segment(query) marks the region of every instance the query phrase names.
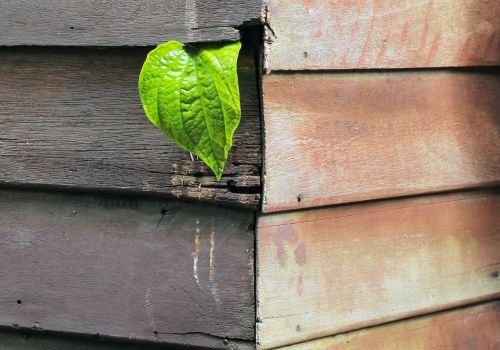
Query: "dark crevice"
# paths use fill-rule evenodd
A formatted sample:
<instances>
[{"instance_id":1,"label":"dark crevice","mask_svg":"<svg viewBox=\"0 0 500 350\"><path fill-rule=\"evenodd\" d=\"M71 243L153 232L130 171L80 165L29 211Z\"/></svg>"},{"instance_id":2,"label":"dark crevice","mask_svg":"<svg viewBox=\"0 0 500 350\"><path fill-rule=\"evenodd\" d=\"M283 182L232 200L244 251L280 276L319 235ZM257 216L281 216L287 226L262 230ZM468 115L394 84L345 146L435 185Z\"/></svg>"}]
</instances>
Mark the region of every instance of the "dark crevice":
<instances>
[{"instance_id":1,"label":"dark crevice","mask_svg":"<svg viewBox=\"0 0 500 350\"><path fill-rule=\"evenodd\" d=\"M241 187L233 186L235 187L229 186L229 190L231 193L244 194L259 194L260 196L261 188L259 187Z\"/></svg>"}]
</instances>

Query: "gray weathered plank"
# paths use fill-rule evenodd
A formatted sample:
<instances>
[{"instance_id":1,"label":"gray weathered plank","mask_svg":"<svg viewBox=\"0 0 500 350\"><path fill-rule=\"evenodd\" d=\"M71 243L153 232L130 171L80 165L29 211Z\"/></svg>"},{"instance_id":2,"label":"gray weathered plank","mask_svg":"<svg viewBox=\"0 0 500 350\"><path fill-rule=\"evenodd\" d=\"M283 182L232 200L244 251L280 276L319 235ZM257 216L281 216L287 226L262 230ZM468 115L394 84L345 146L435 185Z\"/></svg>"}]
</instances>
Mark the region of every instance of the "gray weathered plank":
<instances>
[{"instance_id":1,"label":"gray weathered plank","mask_svg":"<svg viewBox=\"0 0 500 350\"><path fill-rule=\"evenodd\" d=\"M30 327L53 331L93 334L112 337L204 346L219 348L228 342L238 348L245 347L254 340L254 306L253 271L254 213L249 211L173 201L148 200L123 196L104 196L10 190L2 189L0 195L0 326Z\"/></svg>"},{"instance_id":2,"label":"gray weathered plank","mask_svg":"<svg viewBox=\"0 0 500 350\"><path fill-rule=\"evenodd\" d=\"M262 0L167 0L122 0L118 1L108 0L97 1L91 0L1 0L0 5L0 45L26 45L105 46L141 46L152 45L171 40L177 40L185 42L232 40L239 40L238 26L260 23Z\"/></svg>"},{"instance_id":3,"label":"gray weathered plank","mask_svg":"<svg viewBox=\"0 0 500 350\"><path fill-rule=\"evenodd\" d=\"M190 155L173 144L155 127L148 121L142 109L137 90L138 75L146 55L147 49L7 48L2 48L0 54L0 182L6 184L76 186L82 188L156 192L176 197L223 202L255 208L259 202L261 151L260 117L253 49L243 49L239 61L239 74L242 109L241 124L234 137L234 144L221 182L216 182L212 172L199 160L192 161Z\"/></svg>"},{"instance_id":4,"label":"gray weathered plank","mask_svg":"<svg viewBox=\"0 0 500 350\"><path fill-rule=\"evenodd\" d=\"M30 330L8 329L0 329L0 350L97 350L165 350L165 344L157 344L150 342L120 341L105 339L102 337L73 335L61 333ZM204 348L196 347L173 346L169 345L168 350L199 350Z\"/></svg>"}]
</instances>

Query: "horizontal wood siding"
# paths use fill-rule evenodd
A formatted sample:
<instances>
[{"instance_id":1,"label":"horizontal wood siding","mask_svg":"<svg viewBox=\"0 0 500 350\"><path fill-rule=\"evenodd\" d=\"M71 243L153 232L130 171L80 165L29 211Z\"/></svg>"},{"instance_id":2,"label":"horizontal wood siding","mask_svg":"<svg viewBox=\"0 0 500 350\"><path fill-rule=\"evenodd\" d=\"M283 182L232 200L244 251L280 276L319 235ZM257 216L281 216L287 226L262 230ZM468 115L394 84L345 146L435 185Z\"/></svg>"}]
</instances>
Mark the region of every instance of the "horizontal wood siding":
<instances>
[{"instance_id":1,"label":"horizontal wood siding","mask_svg":"<svg viewBox=\"0 0 500 350\"><path fill-rule=\"evenodd\" d=\"M257 318L257 340L262 350L323 337L390 321L466 304L500 297L500 197L498 192L466 192L455 194L375 202L363 204L266 215L259 218L257 242Z\"/></svg>"},{"instance_id":2,"label":"horizontal wood siding","mask_svg":"<svg viewBox=\"0 0 500 350\"><path fill-rule=\"evenodd\" d=\"M235 205L256 208L259 202L260 186L261 136L259 102L253 49L245 47L240 55L239 70L242 110L241 124L234 136L234 144L221 182L216 182L212 172L199 160L192 160L189 154L170 142L161 132L149 122L142 109L137 90L138 75L148 50L143 49L23 48L0 48L0 55L0 155L0 183L12 185L48 185L99 190L145 192L166 194L170 197L229 203Z\"/></svg>"},{"instance_id":3,"label":"horizontal wood siding","mask_svg":"<svg viewBox=\"0 0 500 350\"><path fill-rule=\"evenodd\" d=\"M435 67L500 65L500 2L496 0L422 0L354 1L268 0L267 22L269 26L267 41L266 68L272 70L333 69Z\"/></svg>"},{"instance_id":4,"label":"horizontal wood siding","mask_svg":"<svg viewBox=\"0 0 500 350\"><path fill-rule=\"evenodd\" d=\"M445 349L464 350L494 350L500 348L500 301L486 303L407 320L369 329L362 330L281 348L281 350L338 350L342 349L357 350L400 350L404 349L421 350L441 350Z\"/></svg>"},{"instance_id":5,"label":"horizontal wood siding","mask_svg":"<svg viewBox=\"0 0 500 350\"><path fill-rule=\"evenodd\" d=\"M122 0L118 1L108 0L1 0L0 5L0 46L7 45L122 46L142 46L153 45L171 40L186 42L232 40L239 40L240 36L237 27L251 23L260 23L262 0L167 0Z\"/></svg>"},{"instance_id":6,"label":"horizontal wood siding","mask_svg":"<svg viewBox=\"0 0 500 350\"><path fill-rule=\"evenodd\" d=\"M273 74L264 76L265 171L263 211L269 212L342 203L355 201L492 185L500 183L500 75L491 69L477 71L433 70L344 73L327 72L286 74Z\"/></svg>"},{"instance_id":7,"label":"horizontal wood siding","mask_svg":"<svg viewBox=\"0 0 500 350\"><path fill-rule=\"evenodd\" d=\"M211 348L228 348L227 342L234 348L251 349L254 345L254 324L255 320L253 282L254 212L173 201L148 200L132 197L0 190L0 326L86 334L166 343L205 346Z\"/></svg>"},{"instance_id":8,"label":"horizontal wood siding","mask_svg":"<svg viewBox=\"0 0 500 350\"><path fill-rule=\"evenodd\" d=\"M2 328L0 331L0 350L165 350L165 345L146 342L128 342L104 339L104 337L95 335L89 336L72 335L48 332L42 330L10 329ZM200 350L203 348L197 347L173 346L168 345L168 350Z\"/></svg>"}]
</instances>

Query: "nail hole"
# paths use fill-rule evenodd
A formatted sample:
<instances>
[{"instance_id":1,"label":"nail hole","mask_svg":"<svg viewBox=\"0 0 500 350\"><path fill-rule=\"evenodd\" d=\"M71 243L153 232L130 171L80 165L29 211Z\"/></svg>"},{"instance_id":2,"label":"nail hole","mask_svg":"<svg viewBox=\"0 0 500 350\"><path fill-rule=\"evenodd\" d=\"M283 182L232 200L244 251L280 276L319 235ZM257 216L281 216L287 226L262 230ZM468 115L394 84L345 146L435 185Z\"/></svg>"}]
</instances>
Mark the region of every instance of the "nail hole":
<instances>
[{"instance_id":1,"label":"nail hole","mask_svg":"<svg viewBox=\"0 0 500 350\"><path fill-rule=\"evenodd\" d=\"M308 57L308 53L307 52L303 52L303 57L306 58Z\"/></svg>"},{"instance_id":2,"label":"nail hole","mask_svg":"<svg viewBox=\"0 0 500 350\"><path fill-rule=\"evenodd\" d=\"M74 29L73 25L72 27L71 25L70 29Z\"/></svg>"},{"instance_id":3,"label":"nail hole","mask_svg":"<svg viewBox=\"0 0 500 350\"><path fill-rule=\"evenodd\" d=\"M156 331L152 332L155 334L153 335L158 335L158 332Z\"/></svg>"},{"instance_id":4,"label":"nail hole","mask_svg":"<svg viewBox=\"0 0 500 350\"><path fill-rule=\"evenodd\" d=\"M22 304L22 300L18 299L20 300L17 300L17 304Z\"/></svg>"},{"instance_id":5,"label":"nail hole","mask_svg":"<svg viewBox=\"0 0 500 350\"><path fill-rule=\"evenodd\" d=\"M162 214L160 215L165 215L168 211L166 208L162 208L164 209L161 209L160 213Z\"/></svg>"},{"instance_id":6,"label":"nail hole","mask_svg":"<svg viewBox=\"0 0 500 350\"><path fill-rule=\"evenodd\" d=\"M300 193L297 197L297 201L300 202L301 202L302 198Z\"/></svg>"}]
</instances>

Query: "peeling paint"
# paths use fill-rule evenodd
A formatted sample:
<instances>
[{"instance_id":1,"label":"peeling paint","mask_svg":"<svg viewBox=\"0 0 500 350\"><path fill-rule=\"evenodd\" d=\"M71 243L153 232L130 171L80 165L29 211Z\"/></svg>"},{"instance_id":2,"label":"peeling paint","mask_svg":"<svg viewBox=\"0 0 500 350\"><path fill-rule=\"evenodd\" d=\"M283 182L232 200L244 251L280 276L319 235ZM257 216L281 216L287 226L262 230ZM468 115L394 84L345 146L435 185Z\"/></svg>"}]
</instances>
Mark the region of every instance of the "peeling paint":
<instances>
[{"instance_id":1,"label":"peeling paint","mask_svg":"<svg viewBox=\"0 0 500 350\"><path fill-rule=\"evenodd\" d=\"M307 260L307 249L304 243L305 242L300 242L296 249L294 251L295 259L296 263L302 266L306 264Z\"/></svg>"},{"instance_id":2,"label":"peeling paint","mask_svg":"<svg viewBox=\"0 0 500 350\"><path fill-rule=\"evenodd\" d=\"M209 262L209 280L212 281L214 280L215 270L215 226L211 226L210 229L210 241Z\"/></svg>"},{"instance_id":3,"label":"peeling paint","mask_svg":"<svg viewBox=\"0 0 500 350\"><path fill-rule=\"evenodd\" d=\"M194 244L192 253L193 259L193 277L195 280L197 285L201 288L198 273L198 265L200 249L200 235L199 220L196 220L196 224L197 226L195 230Z\"/></svg>"},{"instance_id":4,"label":"peeling paint","mask_svg":"<svg viewBox=\"0 0 500 350\"><path fill-rule=\"evenodd\" d=\"M210 219L210 238L209 261L209 285L210 291L218 306L220 303L219 293L217 283L215 279L216 272L215 249L215 238L216 232L215 217L211 216Z\"/></svg>"},{"instance_id":5,"label":"peeling paint","mask_svg":"<svg viewBox=\"0 0 500 350\"><path fill-rule=\"evenodd\" d=\"M302 295L304 290L303 283L303 276L301 275L299 275L297 281L297 293L298 295Z\"/></svg>"},{"instance_id":6,"label":"peeling paint","mask_svg":"<svg viewBox=\"0 0 500 350\"><path fill-rule=\"evenodd\" d=\"M157 329L156 328L156 323L154 315L154 310L151 297L151 289L147 288L145 295L145 306L148 316L150 320L150 324L153 330Z\"/></svg>"},{"instance_id":7,"label":"peeling paint","mask_svg":"<svg viewBox=\"0 0 500 350\"><path fill-rule=\"evenodd\" d=\"M292 225L280 225L273 234L273 241L276 246L276 256L280 266L285 266L287 261L287 255L285 247L285 242L293 242L297 241L298 237L298 233Z\"/></svg>"},{"instance_id":8,"label":"peeling paint","mask_svg":"<svg viewBox=\"0 0 500 350\"><path fill-rule=\"evenodd\" d=\"M272 43L276 40L276 36L274 31L271 26L269 18L269 5L267 0L264 0L262 9L261 18L262 23L264 23L264 39L263 66L263 70L264 74L271 74L270 64L269 59L270 61L271 47Z\"/></svg>"},{"instance_id":9,"label":"peeling paint","mask_svg":"<svg viewBox=\"0 0 500 350\"><path fill-rule=\"evenodd\" d=\"M154 189L154 187L149 181L145 180L143 182L143 191L148 192L153 191Z\"/></svg>"}]
</instances>

